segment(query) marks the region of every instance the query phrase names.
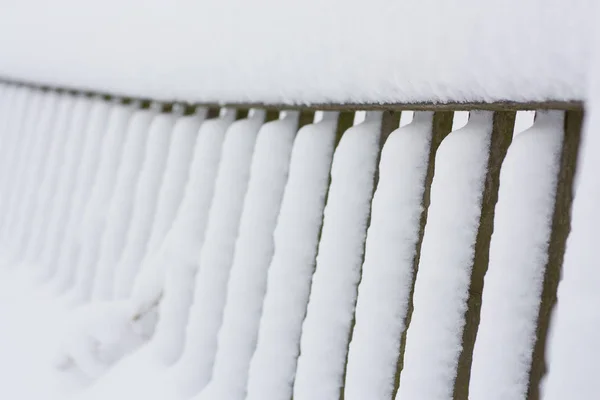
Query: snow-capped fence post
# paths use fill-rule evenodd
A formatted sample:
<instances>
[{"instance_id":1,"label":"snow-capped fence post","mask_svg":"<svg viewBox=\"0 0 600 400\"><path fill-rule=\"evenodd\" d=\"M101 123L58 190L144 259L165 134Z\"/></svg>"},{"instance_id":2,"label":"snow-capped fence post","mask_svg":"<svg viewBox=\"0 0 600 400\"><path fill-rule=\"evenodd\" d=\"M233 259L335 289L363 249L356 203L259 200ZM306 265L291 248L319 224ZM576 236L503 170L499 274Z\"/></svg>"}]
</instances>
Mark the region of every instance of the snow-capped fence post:
<instances>
[{"instance_id":1,"label":"snow-capped fence post","mask_svg":"<svg viewBox=\"0 0 600 400\"><path fill-rule=\"evenodd\" d=\"M533 351L527 396L528 400L540 400L540 384L547 371L546 362L546 347L552 312L556 303L558 286L560 280L567 239L570 232L571 209L576 165L580 146L580 139L583 117L583 111L567 111L565 117L565 128L555 200L552 228L548 251L548 259L544 276L541 300L537 321L536 342Z\"/></svg>"},{"instance_id":2,"label":"snow-capped fence post","mask_svg":"<svg viewBox=\"0 0 600 400\"><path fill-rule=\"evenodd\" d=\"M44 167L44 161L48 152L49 140L54 137L53 132L54 117L57 112L58 96L52 91L41 91L39 111L31 120L31 133L32 139L29 146L28 163L27 168L20 180L21 191L18 197L17 202L14 208L10 213L12 218L7 227L11 234L7 241L11 250L11 259L18 263L21 259L20 244L20 231L26 227L31 214L31 203L34 193L40 182L39 177L40 172Z\"/></svg>"},{"instance_id":3,"label":"snow-capped fence post","mask_svg":"<svg viewBox=\"0 0 600 400\"><path fill-rule=\"evenodd\" d=\"M38 89L33 89L25 105L21 124L19 126L19 131L15 133L21 137L20 144L17 149L18 153L12 163L13 163L11 176L12 180L10 190L3 195L8 199L7 206L4 211L4 224L2 227L2 239L8 253L12 252L11 243L12 235L18 207L22 199L21 193L24 189L22 181L26 180L26 176L31 166L30 158L29 156L36 141L35 125L43 108L42 103L45 93Z\"/></svg>"},{"instance_id":4,"label":"snow-capped fence post","mask_svg":"<svg viewBox=\"0 0 600 400\"><path fill-rule=\"evenodd\" d=\"M84 95L77 95L67 135L68 139L65 145L60 167L60 174L57 180L57 185L52 195L51 208L47 216L46 228L40 232L44 237L40 238L42 247L39 251L39 266L42 279L52 278L59 268L56 264L64 231L68 218L68 213L72 198L75 194L75 180L87 132L88 123L91 119L91 112L93 100Z\"/></svg>"},{"instance_id":5,"label":"snow-capped fence post","mask_svg":"<svg viewBox=\"0 0 600 400\"><path fill-rule=\"evenodd\" d=\"M413 272L407 312L404 324L405 329L401 336L400 349L396 371L393 396L395 399L399 386L401 372L404 366L404 352L406 345L406 333L412 317L413 309L413 299L415 281L418 271L418 266L425 227L427 222L427 212L430 202L430 195L435 167L436 152L444 138L451 132L453 120L453 112L449 111L434 112L432 124L432 130L427 171L425 182L425 189L423 193L422 204L422 211L420 220L419 237L417 242L416 251L413 261Z\"/></svg>"},{"instance_id":6,"label":"snow-capped fence post","mask_svg":"<svg viewBox=\"0 0 600 400\"><path fill-rule=\"evenodd\" d=\"M26 227L21 227L20 238L22 248L21 261L26 264L32 261L31 247L33 247L33 238L39 236L39 231L43 229L43 221L46 215L47 207L54 188L55 177L59 169L62 151L67 137L66 133L71 114L72 107L74 102L73 96L64 93L60 93L60 103L58 107L56 118L52 131L47 133L51 138L51 145L44 149L48 154L46 162L36 186L36 193L31 205L32 209L25 210L30 214L30 224Z\"/></svg>"},{"instance_id":7,"label":"snow-capped fence post","mask_svg":"<svg viewBox=\"0 0 600 400\"><path fill-rule=\"evenodd\" d=\"M387 136L390 132L382 132L382 128L390 129L392 123L383 123L383 114L379 112L368 113L365 122L349 129L342 138L334 156L331 185L324 214L323 228L306 316L303 324L294 394L294 399L331 398L343 395L343 381L357 290L364 250L364 242L370 210L370 202L374 187L376 166L380 151L381 138ZM387 112L386 119L394 114Z\"/></svg>"},{"instance_id":8,"label":"snow-capped fence post","mask_svg":"<svg viewBox=\"0 0 600 400\"><path fill-rule=\"evenodd\" d=\"M490 244L488 271L485 276L479 326L474 348L469 387L469 398L474 400L485 399L526 399L527 395L537 331L537 320L540 310L545 269L549 260L548 253L551 236L556 193L561 160L561 151L564 135L564 111L537 111L535 121L531 128L515 135L502 166L499 191L494 220L494 230Z\"/></svg>"},{"instance_id":9,"label":"snow-capped fence post","mask_svg":"<svg viewBox=\"0 0 600 400\"><path fill-rule=\"evenodd\" d=\"M162 109L158 103L142 103L141 109L135 112L130 121L127 138L124 145L122 158L115 183L114 194L106 211L106 224L99 238L99 252L96 275L94 279L95 289L107 293L107 297L111 299L114 297L113 286L116 265L119 260L124 247L131 218L138 178L141 172L153 121ZM67 281L60 285L66 288Z\"/></svg>"},{"instance_id":10,"label":"snow-capped fence post","mask_svg":"<svg viewBox=\"0 0 600 400\"><path fill-rule=\"evenodd\" d=\"M379 143L379 151L377 157L374 177L373 182L373 194L377 190L379 180L382 149L386 142L390 134L399 128L401 112L388 111L384 111L381 115L377 115L381 120ZM365 261L366 239L363 245L362 260L360 269L359 278L356 287L357 292L354 297L354 302L353 315L348 334L348 348L352 340L356 323L356 308L358 297L358 290L362 277L362 269ZM346 380L348 365L348 358L349 354L347 351L345 358L342 385L340 389L340 398L345 399ZM372 202L366 225L368 234L368 229L371 223L372 213ZM373 200L373 195L371 195L371 203Z\"/></svg>"},{"instance_id":11,"label":"snow-capped fence post","mask_svg":"<svg viewBox=\"0 0 600 400\"><path fill-rule=\"evenodd\" d=\"M239 119L228 127L223 144L210 211L206 227L204 242L199 250L197 271L194 278L193 296L186 328L185 343L175 343L177 348L159 354L161 360L165 363L177 361L174 369L181 374L176 378L183 389L196 393L202 389L209 382L215 357L217 337L222 318L229 272L231 266L250 173L251 160L260 126L264 123L277 118L278 113L268 112L253 109L248 115L245 110L237 112ZM150 275L146 281L138 280L133 292L134 298L139 299L140 309L150 308L156 300L155 292L161 292ZM183 349L181 357L177 354Z\"/></svg>"},{"instance_id":12,"label":"snow-capped fence post","mask_svg":"<svg viewBox=\"0 0 600 400\"><path fill-rule=\"evenodd\" d=\"M286 398L291 398L300 342L302 321L305 315L310 289L311 277L314 271L319 240L322 230L323 211L330 182L330 169L335 146L344 131L353 124L354 112L326 112L321 120L299 131L294 146L290 167L290 176L287 184L275 234L275 251L268 273L268 280L256 346L249 369L247 400ZM310 168L303 167L308 162L312 163Z\"/></svg>"},{"instance_id":13,"label":"snow-capped fence post","mask_svg":"<svg viewBox=\"0 0 600 400\"><path fill-rule=\"evenodd\" d=\"M482 201L480 221L477 236L469 289L469 295L462 338L462 350L458 361L457 374L454 385L454 393L453 398L457 400L468 398L468 390L474 344L479 323L479 316L481 305L481 297L483 290L484 277L488 267L490 242L493 229L494 212L498 196L498 192L501 166L512 139L516 114L514 111L499 111L494 113L487 171Z\"/></svg>"}]
</instances>

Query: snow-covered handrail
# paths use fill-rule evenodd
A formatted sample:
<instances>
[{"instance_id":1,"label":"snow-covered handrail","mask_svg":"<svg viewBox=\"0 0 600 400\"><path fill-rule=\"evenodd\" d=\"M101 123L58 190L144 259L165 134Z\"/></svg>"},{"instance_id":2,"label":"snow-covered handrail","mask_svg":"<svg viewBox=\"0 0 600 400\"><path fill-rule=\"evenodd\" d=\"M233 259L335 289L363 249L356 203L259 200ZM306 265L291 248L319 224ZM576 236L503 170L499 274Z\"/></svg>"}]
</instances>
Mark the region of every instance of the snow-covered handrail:
<instances>
[{"instance_id":1,"label":"snow-covered handrail","mask_svg":"<svg viewBox=\"0 0 600 400\"><path fill-rule=\"evenodd\" d=\"M101 92L166 101L287 104L461 102L580 100L586 99L587 77L595 44L592 33L596 24L597 2L588 0L506 0L502 1L458 0L448 2L437 0L370 0L367 7L362 1L332 0L311 0L281 3L270 0L241 1L237 0L186 1L94 0L83 2L75 0L24 0L7 4L0 16L0 76L13 80Z\"/></svg>"},{"instance_id":2,"label":"snow-covered handrail","mask_svg":"<svg viewBox=\"0 0 600 400\"><path fill-rule=\"evenodd\" d=\"M306 103L284 102L259 102L255 101L235 102L206 102L162 100L144 97L133 97L111 92L105 92L29 83L7 79L0 78L0 82L9 85L17 85L47 91L63 93L70 95L82 95L88 97L100 97L106 100L116 98L126 104L136 101L140 102L142 108L147 108L152 103L162 104L163 110L170 110L174 104L182 104L188 111L200 107L212 109L227 108L247 110L253 108L272 110L301 110L324 111L381 111L385 110L400 111L464 111L477 110L500 111L539 110L579 110L583 108L583 100L550 99L539 101L524 101L510 100L480 101L440 100L409 102L334 102L318 102Z\"/></svg>"}]
</instances>

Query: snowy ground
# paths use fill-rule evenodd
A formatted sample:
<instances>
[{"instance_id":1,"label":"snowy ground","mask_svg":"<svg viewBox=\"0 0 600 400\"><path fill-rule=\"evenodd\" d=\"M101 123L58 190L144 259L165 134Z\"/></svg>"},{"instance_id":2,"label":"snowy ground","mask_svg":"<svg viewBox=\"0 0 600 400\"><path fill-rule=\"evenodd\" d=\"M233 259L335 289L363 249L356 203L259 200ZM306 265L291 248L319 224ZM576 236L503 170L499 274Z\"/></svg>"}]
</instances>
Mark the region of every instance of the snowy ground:
<instances>
[{"instance_id":1,"label":"snowy ground","mask_svg":"<svg viewBox=\"0 0 600 400\"><path fill-rule=\"evenodd\" d=\"M82 376L81 380L63 375L53 368L53 358L56 345L61 335L61 330L65 326L67 313L65 308L56 299L49 295L22 273L17 273L3 266L0 270L0 399L27 400L39 399L50 400L63 400L71 394L80 390L87 382Z\"/></svg>"}]
</instances>

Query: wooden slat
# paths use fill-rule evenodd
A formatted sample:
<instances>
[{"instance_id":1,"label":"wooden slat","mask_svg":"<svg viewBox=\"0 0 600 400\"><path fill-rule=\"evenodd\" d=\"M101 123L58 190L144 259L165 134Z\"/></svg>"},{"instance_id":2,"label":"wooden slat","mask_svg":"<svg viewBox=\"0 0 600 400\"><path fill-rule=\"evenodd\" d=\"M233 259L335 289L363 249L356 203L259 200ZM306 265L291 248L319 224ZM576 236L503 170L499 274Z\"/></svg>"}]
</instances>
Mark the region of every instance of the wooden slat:
<instances>
[{"instance_id":1,"label":"wooden slat","mask_svg":"<svg viewBox=\"0 0 600 400\"><path fill-rule=\"evenodd\" d=\"M501 166L512 140L514 126L516 114L513 110L494 113L487 171L482 202L480 221L475 247L468 301L462 340L462 351L459 358L453 396L455 400L467 399L474 346L480 319L481 306L484 277L488 267L489 257L489 251L494 222L495 208L498 198L498 194Z\"/></svg>"},{"instance_id":2,"label":"wooden slat","mask_svg":"<svg viewBox=\"0 0 600 400\"><path fill-rule=\"evenodd\" d=\"M211 119L218 118L220 110L220 108L218 107L209 107L207 111L206 118L207 119Z\"/></svg>"},{"instance_id":3,"label":"wooden slat","mask_svg":"<svg viewBox=\"0 0 600 400\"><path fill-rule=\"evenodd\" d=\"M239 108L237 109L236 110L236 114L235 119L237 120L241 120L247 118L249 109L245 108Z\"/></svg>"},{"instance_id":4,"label":"wooden slat","mask_svg":"<svg viewBox=\"0 0 600 400\"><path fill-rule=\"evenodd\" d=\"M305 126L313 123L314 121L315 111L313 110L304 110L300 112L298 123L298 130Z\"/></svg>"},{"instance_id":5,"label":"wooden slat","mask_svg":"<svg viewBox=\"0 0 600 400\"><path fill-rule=\"evenodd\" d=\"M576 162L578 154L583 116L583 111L568 111L565 117L565 134L561 156L561 160L553 219L546 267L537 324L537 340L534 348L527 399L536 400L540 399L539 385L547 370L545 361L547 336L551 318L551 314L557 299L557 292L565 250L567 237L570 231L570 213L572 201Z\"/></svg>"},{"instance_id":6,"label":"wooden slat","mask_svg":"<svg viewBox=\"0 0 600 400\"><path fill-rule=\"evenodd\" d=\"M442 111L434 113L432 124L432 132L427 173L425 180L425 185L422 202L422 212L420 222L420 227L416 251L413 263L413 275L410 292L404 331L401 336L400 350L396 372L393 396L395 398L399 387L400 375L404 365L404 353L406 345L406 336L412 316L413 310L413 299L415 282L417 274L421 248L427 219L427 212L430 202L430 194L433 178L435 166L435 158L437 150L444 138L451 132L453 119L453 112L449 111Z\"/></svg>"},{"instance_id":7,"label":"wooden slat","mask_svg":"<svg viewBox=\"0 0 600 400\"><path fill-rule=\"evenodd\" d=\"M381 158L381 152L384 144L390 134L399 127L400 118L401 114L398 112L384 111L381 116L380 141L380 147L377 159L371 198L372 199L377 187L379 179L379 162ZM349 345L352 341L354 329L356 322L356 315L355 313L358 296L356 293L354 301L354 309L353 318L351 322L347 344ZM348 361L348 351L346 354L346 361L344 365L343 383L340 389L340 400L344 400L345 396L345 385ZM366 252L366 239L363 245L361 268L364 263ZM371 212L369 212L366 226L369 227L371 222ZM360 287L360 283L362 279L362 269L361 269L359 281L357 283L356 290Z\"/></svg>"},{"instance_id":8,"label":"wooden slat","mask_svg":"<svg viewBox=\"0 0 600 400\"><path fill-rule=\"evenodd\" d=\"M346 111L344 112L340 112L337 118L336 130L334 142L334 151L332 157L332 162L337 148L343 135L353 124L355 116L355 112L351 111ZM319 231L317 243L317 250L313 264L316 268L323 229L323 218L321 221L321 225ZM331 184L331 171L330 173L324 201L324 209L326 208L329 196L329 191ZM306 316L308 304L307 302L305 310L304 319ZM343 388L342 386L340 396L343 396ZM312 291L312 284L310 289ZM292 395L292 400L294 400Z\"/></svg>"}]
</instances>

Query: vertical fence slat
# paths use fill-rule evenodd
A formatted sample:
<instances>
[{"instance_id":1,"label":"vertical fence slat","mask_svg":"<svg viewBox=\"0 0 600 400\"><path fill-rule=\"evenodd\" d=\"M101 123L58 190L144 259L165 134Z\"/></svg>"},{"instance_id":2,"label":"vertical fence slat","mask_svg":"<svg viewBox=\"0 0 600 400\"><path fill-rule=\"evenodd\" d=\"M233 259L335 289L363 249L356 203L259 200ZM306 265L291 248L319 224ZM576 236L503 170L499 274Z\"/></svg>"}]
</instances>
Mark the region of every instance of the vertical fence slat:
<instances>
[{"instance_id":1,"label":"vertical fence slat","mask_svg":"<svg viewBox=\"0 0 600 400\"><path fill-rule=\"evenodd\" d=\"M566 241L570 231L570 213L573 194L572 190L579 147L583 115L583 111L567 111L565 117L565 129L556 197L548 254L548 260L545 273L537 325L537 340L534 348L527 399L536 400L540 398L539 384L547 370L545 359L547 337L552 311L557 300L557 292L566 245Z\"/></svg>"},{"instance_id":2,"label":"vertical fence slat","mask_svg":"<svg viewBox=\"0 0 600 400\"><path fill-rule=\"evenodd\" d=\"M318 123L299 132L294 145L294 152L290 166L290 174L279 217L278 225L283 225L281 234L285 235L287 224L293 224L295 233L291 242L284 236L276 237L275 252L268 273L267 291L263 303L263 313L261 318L257 346L250 365L246 399L251 400L261 399L291 398L292 389L302 325L308 301L311 279L315 265L326 197L330 178L330 170L333 154L339 114L329 113ZM297 166L309 161L314 163L309 167L301 167L302 172L294 171ZM352 121L352 118L340 118L341 124Z\"/></svg>"},{"instance_id":3,"label":"vertical fence slat","mask_svg":"<svg viewBox=\"0 0 600 400\"><path fill-rule=\"evenodd\" d=\"M435 166L435 156L438 148L442 141L450 132L452 128L453 116L453 112L449 111L434 112L432 127L432 133L429 158L428 167L425 183L425 189L423 194L422 207L422 211L420 223L419 238L417 244L417 248L413 263L413 272L406 320L404 325L405 329L401 337L400 351L394 385L393 399L395 398L399 387L400 375L404 365L404 353L406 345L406 334L411 320L413 309L413 300L415 281L418 269L418 265L427 217L427 212L430 202L430 194Z\"/></svg>"},{"instance_id":4,"label":"vertical fence slat","mask_svg":"<svg viewBox=\"0 0 600 400\"><path fill-rule=\"evenodd\" d=\"M365 225L369 214L381 130L381 121L375 119L377 115L368 115L364 123L354 126L344 135L335 154L332 169L332 181L327 205L325 209L323 231L305 320L302 328L301 349L293 395L296 400L339 396L343 378L350 326L352 321L355 286L358 282L366 229ZM324 354L331 354L323 359Z\"/></svg>"},{"instance_id":5,"label":"vertical fence slat","mask_svg":"<svg viewBox=\"0 0 600 400\"><path fill-rule=\"evenodd\" d=\"M381 158L381 151L388 137L393 131L399 127L401 112L384 111L381 116L380 139L380 147L377 159L372 193L371 196L371 205L372 203L372 199L377 187L379 179L379 165ZM358 297L356 293L354 300L354 309L353 316L348 334L348 345L352 342L353 335L356 322L356 305ZM342 386L340 389L340 400L344 400L345 396L345 383L347 374L348 360L348 353L347 351L344 367ZM363 248L361 265L360 276L356 287L358 291L362 278L362 265L364 264L366 240L363 244ZM366 226L369 227L371 223L371 212L369 212Z\"/></svg>"},{"instance_id":6,"label":"vertical fence slat","mask_svg":"<svg viewBox=\"0 0 600 400\"><path fill-rule=\"evenodd\" d=\"M479 323L484 277L487 270L489 258L489 249L493 227L495 205L498 199L499 178L501 166L512 139L516 113L511 111L498 112L494 114L491 140L490 144L488 166L483 196L479 228L476 241L469 293L468 306L465 317L465 327L463 328L462 349L459 359L453 397L457 400L467 399L471 365L476 334Z\"/></svg>"}]
</instances>

